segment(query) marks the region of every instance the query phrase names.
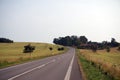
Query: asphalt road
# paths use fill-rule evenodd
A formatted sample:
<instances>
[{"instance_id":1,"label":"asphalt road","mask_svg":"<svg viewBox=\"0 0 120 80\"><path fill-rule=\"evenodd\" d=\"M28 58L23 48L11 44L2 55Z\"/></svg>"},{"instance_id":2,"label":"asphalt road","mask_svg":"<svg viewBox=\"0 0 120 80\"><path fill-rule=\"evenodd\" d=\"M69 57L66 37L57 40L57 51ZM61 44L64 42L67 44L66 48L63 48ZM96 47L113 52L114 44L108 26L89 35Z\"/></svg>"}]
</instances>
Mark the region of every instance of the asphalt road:
<instances>
[{"instance_id":1,"label":"asphalt road","mask_svg":"<svg viewBox=\"0 0 120 80\"><path fill-rule=\"evenodd\" d=\"M75 54L75 50L74 48L70 48L69 51L64 54L59 55L46 58L39 60L34 61L22 64L10 67L2 69L0 69L0 80L82 80L81 73L79 69L79 64L78 66L77 59Z\"/></svg>"}]
</instances>

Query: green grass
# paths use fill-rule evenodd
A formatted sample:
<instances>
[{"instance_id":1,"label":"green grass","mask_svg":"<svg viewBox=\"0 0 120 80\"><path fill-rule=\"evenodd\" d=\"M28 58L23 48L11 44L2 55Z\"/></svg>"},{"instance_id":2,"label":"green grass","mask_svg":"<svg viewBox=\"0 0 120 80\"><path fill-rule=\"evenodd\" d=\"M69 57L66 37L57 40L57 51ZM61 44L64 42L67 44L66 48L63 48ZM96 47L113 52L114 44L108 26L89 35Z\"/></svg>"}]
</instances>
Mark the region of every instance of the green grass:
<instances>
[{"instance_id":1,"label":"green grass","mask_svg":"<svg viewBox=\"0 0 120 80\"><path fill-rule=\"evenodd\" d=\"M67 50L66 47L64 51L58 51L57 49L62 46L58 45L56 45L44 43L31 43L31 45L36 47L34 51L33 51L31 55L28 53L23 53L24 46L30 43L24 42L16 42L14 43L0 43L0 68L6 67L9 66L14 65L25 62L37 59L39 59L51 56L56 55L63 53ZM52 47L53 49L54 50L49 50L49 47Z\"/></svg>"},{"instance_id":2,"label":"green grass","mask_svg":"<svg viewBox=\"0 0 120 80\"><path fill-rule=\"evenodd\" d=\"M85 56L80 53L78 49L77 54L79 58L79 60L82 65L83 70L86 76L86 79L89 80L115 80L113 77L105 73L104 72L104 71L99 68L99 67L92 63L91 62L91 61L86 59Z\"/></svg>"},{"instance_id":3,"label":"green grass","mask_svg":"<svg viewBox=\"0 0 120 80\"><path fill-rule=\"evenodd\" d=\"M83 49L85 50L81 49L80 51L80 54L84 56L88 61L92 62L97 66L101 68L101 70L102 70L108 74L119 80L120 80L120 51L117 50L117 48L111 48L111 50L108 54L108 52L105 51L107 50L97 50L97 52L95 53L90 50L87 50Z\"/></svg>"}]
</instances>

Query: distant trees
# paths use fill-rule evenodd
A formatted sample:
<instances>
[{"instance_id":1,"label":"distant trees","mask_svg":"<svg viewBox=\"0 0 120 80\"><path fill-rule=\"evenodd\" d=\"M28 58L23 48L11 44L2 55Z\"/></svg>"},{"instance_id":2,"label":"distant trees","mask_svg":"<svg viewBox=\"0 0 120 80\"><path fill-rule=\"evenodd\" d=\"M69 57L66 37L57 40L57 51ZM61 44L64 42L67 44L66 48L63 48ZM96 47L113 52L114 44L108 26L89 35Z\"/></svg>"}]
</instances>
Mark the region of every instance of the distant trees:
<instances>
[{"instance_id":1,"label":"distant trees","mask_svg":"<svg viewBox=\"0 0 120 80\"><path fill-rule=\"evenodd\" d=\"M97 42L88 41L88 39L84 36L76 37L78 36L66 36L64 37L54 38L53 43L65 46L74 46L81 49L90 49L94 51L95 53L97 49L98 50L99 48L99 50L104 49L109 49L107 50L109 53L110 49L107 48L110 47L108 48L112 47L118 47L119 45L119 43L114 39L116 38L112 38L111 41L112 42L104 41L100 43L99 41L99 43Z\"/></svg>"},{"instance_id":2,"label":"distant trees","mask_svg":"<svg viewBox=\"0 0 120 80\"><path fill-rule=\"evenodd\" d=\"M13 43L13 40L12 40L5 38L0 38L0 43Z\"/></svg>"},{"instance_id":3,"label":"distant trees","mask_svg":"<svg viewBox=\"0 0 120 80\"><path fill-rule=\"evenodd\" d=\"M86 44L88 41L88 39L84 36L80 36L79 40L81 44Z\"/></svg>"},{"instance_id":4,"label":"distant trees","mask_svg":"<svg viewBox=\"0 0 120 80\"><path fill-rule=\"evenodd\" d=\"M67 46L72 46L73 45L73 41L74 37L73 39L69 36L65 36L67 37L63 37L55 38L53 41L53 43L62 45Z\"/></svg>"},{"instance_id":5,"label":"distant trees","mask_svg":"<svg viewBox=\"0 0 120 80\"><path fill-rule=\"evenodd\" d=\"M53 43L66 46L80 46L78 45L83 44L87 43L88 39L84 36L76 37L78 36L66 36L64 37L54 38Z\"/></svg>"},{"instance_id":6,"label":"distant trees","mask_svg":"<svg viewBox=\"0 0 120 80\"><path fill-rule=\"evenodd\" d=\"M111 47L116 47L120 45L118 44L120 43L116 42L115 38L112 38L111 41Z\"/></svg>"}]
</instances>

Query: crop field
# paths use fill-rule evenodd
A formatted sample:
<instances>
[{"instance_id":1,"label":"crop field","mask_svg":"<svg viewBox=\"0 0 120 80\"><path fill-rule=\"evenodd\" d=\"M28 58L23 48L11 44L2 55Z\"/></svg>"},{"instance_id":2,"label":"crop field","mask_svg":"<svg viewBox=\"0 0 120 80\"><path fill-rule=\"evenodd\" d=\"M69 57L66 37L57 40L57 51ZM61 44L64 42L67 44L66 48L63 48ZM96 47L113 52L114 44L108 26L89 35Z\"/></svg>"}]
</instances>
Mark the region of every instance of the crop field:
<instances>
[{"instance_id":1,"label":"crop field","mask_svg":"<svg viewBox=\"0 0 120 80\"><path fill-rule=\"evenodd\" d=\"M111 76L118 80L120 80L120 51L117 50L117 48L111 48L111 51L110 52L106 52L106 50L97 50L97 52L94 52L90 50L82 49L79 50L79 54L85 58L87 60L93 65L97 67L97 68L103 72L103 74Z\"/></svg>"},{"instance_id":2,"label":"crop field","mask_svg":"<svg viewBox=\"0 0 120 80\"><path fill-rule=\"evenodd\" d=\"M62 46L58 45L56 45L44 43L31 43L31 46L35 46L35 50L30 54L31 53L23 53L24 46L30 44L26 42L18 42L14 43L0 43L0 68L8 66L15 64L16 64L27 61L35 59L38 59L46 57L55 55L63 53L68 49L64 48L66 49L62 51L58 51L58 48ZM52 47L52 50L49 49L49 47Z\"/></svg>"}]
</instances>

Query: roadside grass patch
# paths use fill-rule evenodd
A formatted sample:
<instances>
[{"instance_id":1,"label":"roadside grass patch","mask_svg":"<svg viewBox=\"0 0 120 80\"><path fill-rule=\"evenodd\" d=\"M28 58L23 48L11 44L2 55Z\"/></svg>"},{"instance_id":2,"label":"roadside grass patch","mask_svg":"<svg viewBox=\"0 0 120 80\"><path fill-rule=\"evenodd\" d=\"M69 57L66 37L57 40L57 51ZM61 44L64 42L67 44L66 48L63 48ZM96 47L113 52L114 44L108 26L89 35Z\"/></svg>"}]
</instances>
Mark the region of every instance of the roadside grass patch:
<instances>
[{"instance_id":1,"label":"roadside grass patch","mask_svg":"<svg viewBox=\"0 0 120 80\"><path fill-rule=\"evenodd\" d=\"M117 80L115 79L111 76L106 73L102 70L101 71L100 67L96 66L95 64L88 60L82 55L80 54L79 50L77 50L77 54L80 62L85 75L86 75L86 80Z\"/></svg>"},{"instance_id":2,"label":"roadside grass patch","mask_svg":"<svg viewBox=\"0 0 120 80\"><path fill-rule=\"evenodd\" d=\"M113 77L118 80L120 80L120 52L116 49L118 48L111 48L111 50L108 54L108 52L105 51L107 50L98 50L96 51L98 52L94 53L90 50L83 49L79 50L80 54L85 57L85 59L89 61L93 64L95 65L93 66L95 66L102 70L103 72L104 73Z\"/></svg>"}]
</instances>

